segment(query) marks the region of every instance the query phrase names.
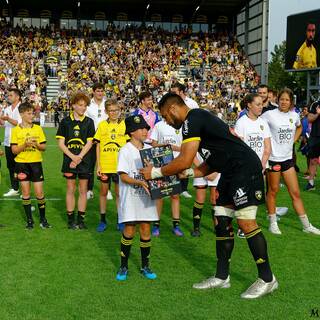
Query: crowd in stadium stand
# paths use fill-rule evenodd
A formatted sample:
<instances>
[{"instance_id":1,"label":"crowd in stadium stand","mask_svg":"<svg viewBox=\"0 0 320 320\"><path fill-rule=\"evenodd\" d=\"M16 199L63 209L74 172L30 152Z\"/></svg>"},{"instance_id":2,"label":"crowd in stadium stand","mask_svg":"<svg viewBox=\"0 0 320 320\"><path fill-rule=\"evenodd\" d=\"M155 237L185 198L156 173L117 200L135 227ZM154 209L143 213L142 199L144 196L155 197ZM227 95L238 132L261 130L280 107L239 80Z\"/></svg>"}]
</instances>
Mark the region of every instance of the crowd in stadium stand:
<instances>
[{"instance_id":1,"label":"crowd in stadium stand","mask_svg":"<svg viewBox=\"0 0 320 320\"><path fill-rule=\"evenodd\" d=\"M156 102L168 90L173 82L178 81L186 85L188 95L198 102L200 106L219 112L223 110L232 111L235 106L239 109L240 99L249 91L258 85L258 76L239 46L237 39L227 32L211 33L192 33L187 29L171 32L160 29L129 26L123 29L110 25L106 31L93 31L85 27L78 31L57 30L20 27L10 28L3 24L1 30L0 75L0 92L4 101L4 91L10 87L17 87L23 91L25 96L45 110L57 109L64 111L68 110L68 98L73 91L80 90L90 93L93 83L100 82L105 84L106 97L117 98L127 112L136 108L138 94L143 90L151 90ZM57 76L61 85L59 95L56 100L47 102L45 96L48 76ZM68 72L63 73L61 61L67 62ZM183 73L178 73L180 67Z\"/></svg>"}]
</instances>

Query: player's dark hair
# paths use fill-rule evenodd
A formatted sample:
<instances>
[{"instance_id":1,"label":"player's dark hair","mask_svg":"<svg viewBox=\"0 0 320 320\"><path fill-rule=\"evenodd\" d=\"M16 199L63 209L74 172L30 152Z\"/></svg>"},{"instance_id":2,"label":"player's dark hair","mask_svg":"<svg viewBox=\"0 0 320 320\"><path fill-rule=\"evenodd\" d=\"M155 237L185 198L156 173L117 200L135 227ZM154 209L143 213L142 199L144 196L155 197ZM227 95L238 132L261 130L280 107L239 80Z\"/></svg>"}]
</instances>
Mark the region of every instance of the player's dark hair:
<instances>
[{"instance_id":1,"label":"player's dark hair","mask_svg":"<svg viewBox=\"0 0 320 320\"><path fill-rule=\"evenodd\" d=\"M90 103L90 98L84 93L82 92L78 92L76 93L71 97L70 104L73 105L80 101L85 101L86 105L88 106Z\"/></svg>"},{"instance_id":2,"label":"player's dark hair","mask_svg":"<svg viewBox=\"0 0 320 320\"><path fill-rule=\"evenodd\" d=\"M34 106L30 103L28 102L24 102L20 104L18 108L19 112L20 113L24 113L24 112L32 110L32 111L34 110Z\"/></svg>"},{"instance_id":3,"label":"player's dark hair","mask_svg":"<svg viewBox=\"0 0 320 320\"><path fill-rule=\"evenodd\" d=\"M92 87L93 92L97 90L98 89L103 89L104 91L104 85L101 83L94 83L94 85Z\"/></svg>"},{"instance_id":4,"label":"player's dark hair","mask_svg":"<svg viewBox=\"0 0 320 320\"><path fill-rule=\"evenodd\" d=\"M147 98L152 97L152 95L150 91L142 91L139 95L139 102L140 102Z\"/></svg>"},{"instance_id":5,"label":"player's dark hair","mask_svg":"<svg viewBox=\"0 0 320 320\"><path fill-rule=\"evenodd\" d=\"M12 92L13 92L18 96L19 96L20 101L21 100L22 94L20 90L16 88L11 88L7 91Z\"/></svg>"},{"instance_id":6,"label":"player's dark hair","mask_svg":"<svg viewBox=\"0 0 320 320\"><path fill-rule=\"evenodd\" d=\"M306 31L308 27L311 23L311 25L316 25L316 22L313 20L308 20L306 24Z\"/></svg>"},{"instance_id":7,"label":"player's dark hair","mask_svg":"<svg viewBox=\"0 0 320 320\"><path fill-rule=\"evenodd\" d=\"M158 104L159 111L160 109L168 105L172 105L175 104L180 106L185 105L184 100L178 95L174 93L168 92L170 93L165 94L161 99Z\"/></svg>"},{"instance_id":8,"label":"player's dark hair","mask_svg":"<svg viewBox=\"0 0 320 320\"><path fill-rule=\"evenodd\" d=\"M259 94L255 93L250 93L248 94L247 94L241 102L242 102L243 102L245 108L248 108L248 104L253 102L255 98L260 97ZM241 104L240 102L240 107L241 105Z\"/></svg>"},{"instance_id":9,"label":"player's dark hair","mask_svg":"<svg viewBox=\"0 0 320 320\"><path fill-rule=\"evenodd\" d=\"M286 88L281 89L278 95L278 100L280 100L280 97L285 93L289 95L289 98L292 105L294 102L294 96L293 92L290 88L284 87Z\"/></svg>"},{"instance_id":10,"label":"player's dark hair","mask_svg":"<svg viewBox=\"0 0 320 320\"><path fill-rule=\"evenodd\" d=\"M174 82L176 83L172 84L171 88L176 88L180 91L185 92L186 88L186 87L185 85L178 82Z\"/></svg>"},{"instance_id":11,"label":"player's dark hair","mask_svg":"<svg viewBox=\"0 0 320 320\"><path fill-rule=\"evenodd\" d=\"M258 89L268 88L267 89L269 92L269 87L265 84L260 84L258 87Z\"/></svg>"}]
</instances>

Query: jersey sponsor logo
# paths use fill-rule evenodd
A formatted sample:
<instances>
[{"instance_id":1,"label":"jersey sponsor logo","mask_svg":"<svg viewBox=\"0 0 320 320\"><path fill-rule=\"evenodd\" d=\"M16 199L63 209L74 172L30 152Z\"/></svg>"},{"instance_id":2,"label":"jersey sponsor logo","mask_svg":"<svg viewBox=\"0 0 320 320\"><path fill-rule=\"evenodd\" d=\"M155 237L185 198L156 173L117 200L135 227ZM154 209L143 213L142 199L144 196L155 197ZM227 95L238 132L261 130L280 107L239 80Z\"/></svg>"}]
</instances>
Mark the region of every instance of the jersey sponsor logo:
<instances>
[{"instance_id":1,"label":"jersey sponsor logo","mask_svg":"<svg viewBox=\"0 0 320 320\"><path fill-rule=\"evenodd\" d=\"M279 142L281 144L286 144L290 143L291 139L292 139L294 130L290 128L282 129L284 128L279 128L278 132Z\"/></svg>"},{"instance_id":2,"label":"jersey sponsor logo","mask_svg":"<svg viewBox=\"0 0 320 320\"><path fill-rule=\"evenodd\" d=\"M234 196L233 199L236 206L242 205L248 202L248 197L246 193L242 188L238 188L236 191Z\"/></svg>"},{"instance_id":3,"label":"jersey sponsor logo","mask_svg":"<svg viewBox=\"0 0 320 320\"><path fill-rule=\"evenodd\" d=\"M201 154L203 159L206 160L210 157L211 153L209 150L202 148L201 150Z\"/></svg>"},{"instance_id":4,"label":"jersey sponsor logo","mask_svg":"<svg viewBox=\"0 0 320 320\"><path fill-rule=\"evenodd\" d=\"M258 153L262 150L263 146L263 137L259 136L254 136L250 135L248 138L248 143L250 148L252 149L257 153Z\"/></svg>"},{"instance_id":5,"label":"jersey sponsor logo","mask_svg":"<svg viewBox=\"0 0 320 320\"><path fill-rule=\"evenodd\" d=\"M185 136L186 134L187 136L189 129L188 127L189 123L188 119L184 121L183 126L182 132Z\"/></svg>"}]
</instances>

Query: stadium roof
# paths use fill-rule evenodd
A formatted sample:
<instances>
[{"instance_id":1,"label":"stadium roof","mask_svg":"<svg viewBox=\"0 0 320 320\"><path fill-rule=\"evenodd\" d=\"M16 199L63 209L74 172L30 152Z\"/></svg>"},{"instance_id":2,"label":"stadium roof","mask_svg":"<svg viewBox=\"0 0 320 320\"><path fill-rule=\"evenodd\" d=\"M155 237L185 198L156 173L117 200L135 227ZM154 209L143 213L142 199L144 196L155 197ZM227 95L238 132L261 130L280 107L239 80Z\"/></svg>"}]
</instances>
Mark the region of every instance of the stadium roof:
<instances>
[{"instance_id":1,"label":"stadium roof","mask_svg":"<svg viewBox=\"0 0 320 320\"><path fill-rule=\"evenodd\" d=\"M31 0L8 0L12 10L12 15L17 16L20 9L28 9L29 15L35 17L35 15L39 16L42 10L50 10L53 16L60 16L63 11L68 10L72 12L73 18L77 17L78 12L80 12L80 18L94 19L97 12L104 12L107 19L117 20L119 13L126 13L128 22L131 20L142 21L140 20L151 21L151 15L160 15L162 21L167 21L172 22L172 15L182 15L184 23L194 21L197 16L205 15L209 21L214 23L219 16L233 17L248 1L246 0L53 0L49 1ZM1 0L3 8L6 6L6 0ZM80 2L80 7L77 6Z\"/></svg>"}]
</instances>

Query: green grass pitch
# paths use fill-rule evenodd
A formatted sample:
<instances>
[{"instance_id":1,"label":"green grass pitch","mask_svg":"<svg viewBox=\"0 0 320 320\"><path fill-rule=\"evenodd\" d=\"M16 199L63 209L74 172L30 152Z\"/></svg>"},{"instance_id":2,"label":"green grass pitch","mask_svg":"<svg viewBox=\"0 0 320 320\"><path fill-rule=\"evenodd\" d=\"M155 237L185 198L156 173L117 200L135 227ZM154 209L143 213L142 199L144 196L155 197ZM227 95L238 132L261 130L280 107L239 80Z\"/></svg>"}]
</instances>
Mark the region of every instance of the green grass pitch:
<instances>
[{"instance_id":1,"label":"green grass pitch","mask_svg":"<svg viewBox=\"0 0 320 320\"><path fill-rule=\"evenodd\" d=\"M55 129L46 129L48 146L44 156L45 186L46 197L60 200L47 202L47 217L53 228L49 230L40 230L38 223L38 211L34 212L36 226L33 231L25 230L24 212L20 201L4 201L2 195L9 187L5 159L2 157L2 183L0 187L0 222L6 225L0 232L0 319L129 319L309 319L312 309L320 311L320 288L319 255L320 237L303 233L298 219L294 212L287 192L282 187L278 199L278 205L289 207L289 213L278 223L284 235L275 237L268 232L264 206L259 209L258 221L267 239L272 268L279 282L279 289L271 295L254 301L244 301L239 296L257 277L256 269L245 240L236 238L231 265L231 288L200 292L192 289L192 284L212 275L215 269L215 245L209 204L204 207L202 223L202 237L193 239L191 235L193 199L181 200L181 225L185 235L182 239L172 236L169 203L166 199L162 218L160 239L152 239L151 266L158 276L156 281L148 281L139 274L140 261L139 238L137 234L131 253L129 264L129 280L121 284L114 279L119 265L119 248L120 234L116 229L116 213L114 201L108 203L107 219L109 224L106 233L98 234L95 230L99 218L98 195L99 183L95 183L95 198L89 201L86 215L88 231L67 231L64 202L65 182L60 173L62 156L54 140ZM301 192L312 225L320 227L319 191ZM299 166L305 170L305 159L299 155ZM299 175L301 189L306 183ZM193 192L191 182L188 189Z\"/></svg>"}]
</instances>

